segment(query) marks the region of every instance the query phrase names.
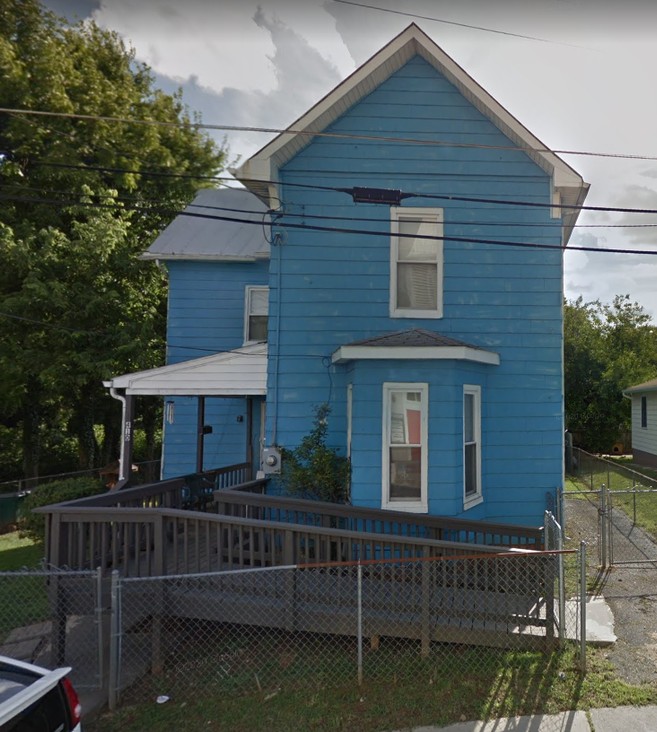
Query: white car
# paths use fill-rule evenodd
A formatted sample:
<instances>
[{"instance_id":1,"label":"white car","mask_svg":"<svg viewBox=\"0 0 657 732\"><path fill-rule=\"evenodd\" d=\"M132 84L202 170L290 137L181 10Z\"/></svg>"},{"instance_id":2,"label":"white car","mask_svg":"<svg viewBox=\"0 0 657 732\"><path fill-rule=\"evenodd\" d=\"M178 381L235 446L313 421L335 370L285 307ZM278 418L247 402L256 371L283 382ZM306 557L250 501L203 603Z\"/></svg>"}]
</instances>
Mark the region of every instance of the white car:
<instances>
[{"instance_id":1,"label":"white car","mask_svg":"<svg viewBox=\"0 0 657 732\"><path fill-rule=\"evenodd\" d=\"M81 707L78 696L68 676L71 668L62 668L50 670L4 656L0 656L0 731L5 732L25 732L35 730L42 732L81 732Z\"/></svg>"}]
</instances>

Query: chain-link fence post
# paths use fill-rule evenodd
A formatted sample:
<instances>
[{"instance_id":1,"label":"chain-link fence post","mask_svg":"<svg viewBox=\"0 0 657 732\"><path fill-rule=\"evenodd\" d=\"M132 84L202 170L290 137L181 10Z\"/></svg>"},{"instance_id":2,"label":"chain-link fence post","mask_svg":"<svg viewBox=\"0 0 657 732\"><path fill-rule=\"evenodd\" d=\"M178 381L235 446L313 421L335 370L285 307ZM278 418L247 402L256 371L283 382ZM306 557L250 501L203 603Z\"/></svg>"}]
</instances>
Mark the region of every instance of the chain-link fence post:
<instances>
[{"instance_id":1,"label":"chain-link fence post","mask_svg":"<svg viewBox=\"0 0 657 732\"><path fill-rule=\"evenodd\" d=\"M362 600L362 565L359 559L357 567L357 653L358 675L358 685L361 686L363 682L363 623Z\"/></svg>"},{"instance_id":2,"label":"chain-link fence post","mask_svg":"<svg viewBox=\"0 0 657 732\"><path fill-rule=\"evenodd\" d=\"M603 570L607 568L608 557L607 554L607 502L606 487L603 482L600 489L599 504L600 538L600 565Z\"/></svg>"},{"instance_id":3,"label":"chain-link fence post","mask_svg":"<svg viewBox=\"0 0 657 732\"><path fill-rule=\"evenodd\" d=\"M586 555L586 544L583 540L580 544L580 656L579 663L581 672L586 674L586 615L587 593Z\"/></svg>"},{"instance_id":4,"label":"chain-link fence post","mask_svg":"<svg viewBox=\"0 0 657 732\"><path fill-rule=\"evenodd\" d=\"M103 576L101 567L97 567L95 575L95 620L97 633L98 653L98 687L103 688L104 668L104 639L103 616Z\"/></svg>"},{"instance_id":5,"label":"chain-link fence post","mask_svg":"<svg viewBox=\"0 0 657 732\"><path fill-rule=\"evenodd\" d=\"M119 689L121 652L121 585L118 570L113 570L111 577L111 589L110 593L111 599L110 631L109 662L108 705L111 712L117 708Z\"/></svg>"}]
</instances>

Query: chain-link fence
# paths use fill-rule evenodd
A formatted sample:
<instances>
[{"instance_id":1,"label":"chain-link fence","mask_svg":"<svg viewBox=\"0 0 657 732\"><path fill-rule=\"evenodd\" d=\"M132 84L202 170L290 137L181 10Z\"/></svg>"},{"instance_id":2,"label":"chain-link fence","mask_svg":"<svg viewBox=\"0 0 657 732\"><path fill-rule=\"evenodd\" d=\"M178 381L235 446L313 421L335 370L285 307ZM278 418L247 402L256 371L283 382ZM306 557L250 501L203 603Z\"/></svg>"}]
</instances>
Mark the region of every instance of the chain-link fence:
<instances>
[{"instance_id":1,"label":"chain-link fence","mask_svg":"<svg viewBox=\"0 0 657 732\"><path fill-rule=\"evenodd\" d=\"M80 688L101 688L103 684L103 615L110 616L104 611L101 572L76 572L52 569L0 572L0 654L48 667L71 666L73 682Z\"/></svg>"},{"instance_id":2,"label":"chain-link fence","mask_svg":"<svg viewBox=\"0 0 657 732\"><path fill-rule=\"evenodd\" d=\"M175 693L177 698L255 693L276 695L283 690L312 690L381 679L388 681L423 678L440 685L465 675L486 678L490 668L528 654L549 654L569 643L576 643L577 664L584 668L584 613L579 552L549 551L403 561L392 560L244 570L207 574L121 579L115 574L112 589L113 607L111 636L118 641L110 651L110 705Z\"/></svg>"},{"instance_id":3,"label":"chain-link fence","mask_svg":"<svg viewBox=\"0 0 657 732\"><path fill-rule=\"evenodd\" d=\"M586 503L577 504L570 500L568 510L573 514L584 515L587 511L592 516L597 512L597 534L595 540L599 565L604 568L625 563L641 563L653 565L657 560L657 544L654 533L654 518L657 507L657 481L627 466L575 449L573 453L573 476L586 485L588 490L564 491L561 499L557 501L558 508L564 513L563 498L577 498ZM570 519L566 516L566 524Z\"/></svg>"}]
</instances>

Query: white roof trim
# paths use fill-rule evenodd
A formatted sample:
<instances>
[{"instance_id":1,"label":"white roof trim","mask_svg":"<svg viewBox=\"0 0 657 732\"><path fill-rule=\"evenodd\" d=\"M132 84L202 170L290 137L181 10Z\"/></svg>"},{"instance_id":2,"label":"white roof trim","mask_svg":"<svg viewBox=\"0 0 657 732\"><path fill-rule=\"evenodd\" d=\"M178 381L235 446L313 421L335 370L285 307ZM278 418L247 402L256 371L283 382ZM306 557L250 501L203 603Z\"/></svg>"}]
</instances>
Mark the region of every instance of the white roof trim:
<instances>
[{"instance_id":1,"label":"white roof trim","mask_svg":"<svg viewBox=\"0 0 657 732\"><path fill-rule=\"evenodd\" d=\"M439 346L433 347L393 346L389 347L375 346L352 346L346 345L337 349L331 358L334 364L344 363L351 360L388 360L392 359L415 360L461 360L493 365L500 365L500 359L499 354L490 351L464 346Z\"/></svg>"},{"instance_id":2,"label":"white roof trim","mask_svg":"<svg viewBox=\"0 0 657 732\"><path fill-rule=\"evenodd\" d=\"M115 377L108 381L103 382L106 387L125 390L128 395L195 396L243 396L266 395L267 367L267 344L258 343L235 350L143 371Z\"/></svg>"},{"instance_id":3,"label":"white roof trim","mask_svg":"<svg viewBox=\"0 0 657 732\"><path fill-rule=\"evenodd\" d=\"M227 255L195 254L177 253L161 254L146 252L139 256L139 259L149 261L185 260L186 261L218 261L241 262L251 262L268 259L270 255L266 252L258 253L252 256Z\"/></svg>"},{"instance_id":4,"label":"white roof trim","mask_svg":"<svg viewBox=\"0 0 657 732\"><path fill-rule=\"evenodd\" d=\"M469 101L518 147L529 148L527 155L552 177L553 188L561 194L561 202L565 205L580 206L586 196L588 186L574 169L549 149L470 76L427 35L413 23L354 72L290 126L288 131L283 132L235 170L234 175L248 188L265 200L271 192L267 181L277 181L279 169L312 141L314 134L324 130L349 109L381 84L415 55L419 55L446 77ZM567 239L580 211L567 209L563 212L564 222L564 243Z\"/></svg>"}]
</instances>

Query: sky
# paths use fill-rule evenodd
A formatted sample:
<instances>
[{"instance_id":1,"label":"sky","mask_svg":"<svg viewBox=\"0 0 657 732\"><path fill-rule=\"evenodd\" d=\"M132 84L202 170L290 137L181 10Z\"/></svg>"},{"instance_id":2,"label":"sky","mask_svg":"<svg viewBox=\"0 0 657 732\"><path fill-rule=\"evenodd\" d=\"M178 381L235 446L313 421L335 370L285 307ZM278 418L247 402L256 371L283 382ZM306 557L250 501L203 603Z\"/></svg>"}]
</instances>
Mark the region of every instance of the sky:
<instances>
[{"instance_id":1,"label":"sky","mask_svg":"<svg viewBox=\"0 0 657 732\"><path fill-rule=\"evenodd\" d=\"M286 127L413 21L509 111L552 150L595 154L560 154L591 186L586 205L657 209L657 97L654 72L657 67L657 3L647 0L494 0L259 0L46 0L46 6L70 19L93 18L100 26L117 31L153 71L157 86L169 92L182 88L184 101L209 124L277 128ZM657 256L570 251L565 254L565 291L568 298L610 302L616 294L627 294L657 320ZM657 215L583 212L569 246L628 248L657 251ZM273 137L270 133L216 132L217 139L227 142L231 162L248 158Z\"/></svg>"}]
</instances>

